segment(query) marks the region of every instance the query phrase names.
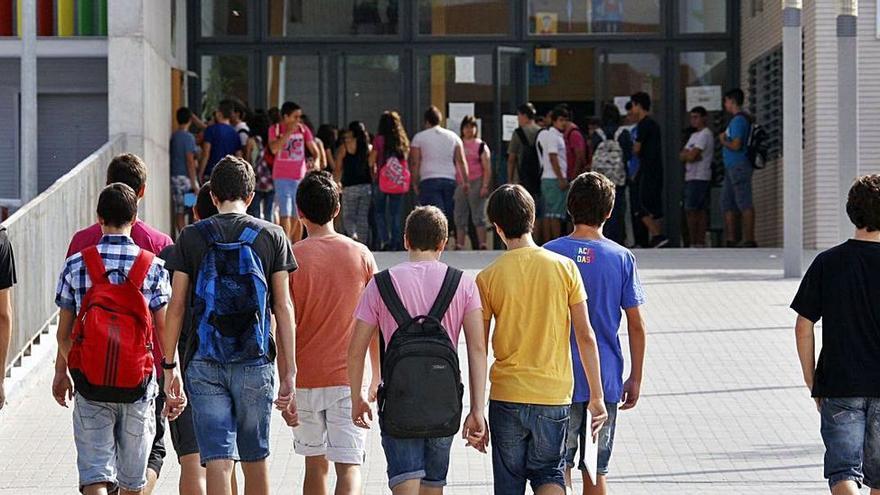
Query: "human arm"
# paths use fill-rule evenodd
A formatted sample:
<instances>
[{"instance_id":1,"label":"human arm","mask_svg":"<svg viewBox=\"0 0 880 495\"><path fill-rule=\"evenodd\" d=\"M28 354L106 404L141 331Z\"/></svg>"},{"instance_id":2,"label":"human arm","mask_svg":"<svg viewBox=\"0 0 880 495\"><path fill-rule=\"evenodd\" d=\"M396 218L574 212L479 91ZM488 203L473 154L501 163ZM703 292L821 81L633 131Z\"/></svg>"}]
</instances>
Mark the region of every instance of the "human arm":
<instances>
[{"instance_id":1,"label":"human arm","mask_svg":"<svg viewBox=\"0 0 880 495\"><path fill-rule=\"evenodd\" d=\"M624 402L620 409L625 410L634 408L639 400L643 373L643 369L646 346L646 332L645 325L639 306L635 306L624 310L626 316L629 341L631 368L630 375L624 384Z\"/></svg>"},{"instance_id":2,"label":"human arm","mask_svg":"<svg viewBox=\"0 0 880 495\"><path fill-rule=\"evenodd\" d=\"M165 362L179 363L173 370L164 370L164 392L166 396L165 408L162 413L170 420L176 419L183 410L187 401L182 380L180 360L178 353L178 344L184 319L187 296L190 292L191 280L187 273L180 271L175 271L171 283L172 292L168 304L154 311L154 319L157 333L159 335Z\"/></svg>"},{"instance_id":3,"label":"human arm","mask_svg":"<svg viewBox=\"0 0 880 495\"><path fill-rule=\"evenodd\" d=\"M202 149L201 153L199 157L199 164L197 174L199 178L203 177L206 169L210 154L211 150L211 144L206 138L202 143L201 147Z\"/></svg>"},{"instance_id":4,"label":"human arm","mask_svg":"<svg viewBox=\"0 0 880 495\"><path fill-rule=\"evenodd\" d=\"M517 183L518 179L518 160L517 155L513 153L509 153L507 161L507 175L508 183L512 184Z\"/></svg>"},{"instance_id":5,"label":"human arm","mask_svg":"<svg viewBox=\"0 0 880 495\"><path fill-rule=\"evenodd\" d=\"M410 151L409 164L411 168L411 179L413 191L417 196L419 193L420 174L421 158L421 152L419 147L412 146Z\"/></svg>"},{"instance_id":6,"label":"human arm","mask_svg":"<svg viewBox=\"0 0 880 495\"><path fill-rule=\"evenodd\" d=\"M278 351L277 362L280 382L278 396L275 403L277 408L291 417L285 417L289 426L298 426L294 388L296 371L295 352L295 328L294 309L290 294L289 275L287 271L282 270L271 274L273 308L276 324L276 338Z\"/></svg>"},{"instance_id":7,"label":"human arm","mask_svg":"<svg viewBox=\"0 0 880 495\"><path fill-rule=\"evenodd\" d=\"M346 152L345 146L343 145L336 151L335 160L337 165L333 171L334 178L337 183L341 183L341 180L343 173L345 165L345 161L344 159Z\"/></svg>"},{"instance_id":8,"label":"human arm","mask_svg":"<svg viewBox=\"0 0 880 495\"><path fill-rule=\"evenodd\" d=\"M555 153L550 153L549 158L553 171L556 176L559 183L560 189L564 190L568 188L568 182L562 169L559 160L559 155Z\"/></svg>"},{"instance_id":9,"label":"human arm","mask_svg":"<svg viewBox=\"0 0 880 495\"><path fill-rule=\"evenodd\" d=\"M280 132L280 124L274 124L269 131L269 149L273 155L278 155L286 143L293 131L293 128L288 129L283 133Z\"/></svg>"},{"instance_id":10,"label":"human arm","mask_svg":"<svg viewBox=\"0 0 880 495\"><path fill-rule=\"evenodd\" d=\"M454 154L454 164L461 178L461 187L464 192L469 192L469 177L467 160L466 160L463 149L463 145L460 141L455 147Z\"/></svg>"},{"instance_id":11,"label":"human arm","mask_svg":"<svg viewBox=\"0 0 880 495\"><path fill-rule=\"evenodd\" d=\"M58 360L64 368L65 377L67 372L67 359L72 345L71 334L73 329L75 318L75 314L73 310L66 308L59 309L59 316L56 336L58 345ZM62 406L67 408L67 399L73 399L74 393L72 385L57 390L60 394L56 393L56 388L53 383L53 395L57 403ZM58 367L56 362L56 369Z\"/></svg>"},{"instance_id":12,"label":"human arm","mask_svg":"<svg viewBox=\"0 0 880 495\"><path fill-rule=\"evenodd\" d=\"M322 150L318 145L315 140L305 140L305 146L309 152L312 156L316 157L315 164L313 170L322 170L324 165L322 155L323 155Z\"/></svg>"},{"instance_id":13,"label":"human arm","mask_svg":"<svg viewBox=\"0 0 880 495\"><path fill-rule=\"evenodd\" d=\"M719 139L722 145L726 148L733 151L739 151L743 148L743 144L747 135L749 125L744 116L738 115L733 118L728 126L727 130L719 134Z\"/></svg>"},{"instance_id":14,"label":"human arm","mask_svg":"<svg viewBox=\"0 0 880 495\"><path fill-rule=\"evenodd\" d=\"M8 352L11 342L12 312L10 288L0 289L0 409L2 409L5 403L5 396L4 381L6 365L8 357Z\"/></svg>"},{"instance_id":15,"label":"human arm","mask_svg":"<svg viewBox=\"0 0 880 495\"><path fill-rule=\"evenodd\" d=\"M604 396L599 361L598 347L594 332L590 324L586 301L582 301L570 306L570 313L581 362L583 366L590 390L590 399L588 407L592 416L592 436L596 436L608 417L604 402Z\"/></svg>"},{"instance_id":16,"label":"human arm","mask_svg":"<svg viewBox=\"0 0 880 495\"><path fill-rule=\"evenodd\" d=\"M352 421L357 427L368 429L373 419L372 407L363 395L364 362L369 345L378 331L378 327L358 319L350 341L348 353L348 370L352 407ZM377 338L383 338L380 334Z\"/></svg>"},{"instance_id":17,"label":"human arm","mask_svg":"<svg viewBox=\"0 0 880 495\"><path fill-rule=\"evenodd\" d=\"M685 148L680 152L679 157L680 161L687 163L692 163L701 160L702 156L702 150L697 147L692 147L690 148Z\"/></svg>"},{"instance_id":18,"label":"human arm","mask_svg":"<svg viewBox=\"0 0 880 495\"><path fill-rule=\"evenodd\" d=\"M470 411L465 421L462 431L462 438L466 439L469 445L484 453L489 440L489 435L485 419L485 407L486 399L485 394L487 366L487 345L484 336L484 328L482 320L482 311L478 309L466 314L463 323L468 356L470 403Z\"/></svg>"},{"instance_id":19,"label":"human arm","mask_svg":"<svg viewBox=\"0 0 880 495\"><path fill-rule=\"evenodd\" d=\"M809 319L802 316L798 315L795 327L796 341L796 345L804 382L808 389L812 391L814 383L816 367L815 356L815 337L814 330L815 326L814 322ZM818 407L820 398L816 398L817 405Z\"/></svg>"},{"instance_id":20,"label":"human arm","mask_svg":"<svg viewBox=\"0 0 880 495\"><path fill-rule=\"evenodd\" d=\"M371 175L375 181L378 175L378 171L377 167L378 163L378 153L376 147L372 147L368 156L368 163L371 173Z\"/></svg>"},{"instance_id":21,"label":"human arm","mask_svg":"<svg viewBox=\"0 0 880 495\"><path fill-rule=\"evenodd\" d=\"M488 196L493 182L493 172L491 164L491 155L487 145L480 158L483 171L481 192L480 190L480 196L484 198Z\"/></svg>"},{"instance_id":22,"label":"human arm","mask_svg":"<svg viewBox=\"0 0 880 495\"><path fill-rule=\"evenodd\" d=\"M380 349L379 335L377 334L372 340L369 347L369 351L371 371L371 381L369 386L368 395L369 402L375 402L377 398L377 392L381 379L381 372Z\"/></svg>"}]
</instances>

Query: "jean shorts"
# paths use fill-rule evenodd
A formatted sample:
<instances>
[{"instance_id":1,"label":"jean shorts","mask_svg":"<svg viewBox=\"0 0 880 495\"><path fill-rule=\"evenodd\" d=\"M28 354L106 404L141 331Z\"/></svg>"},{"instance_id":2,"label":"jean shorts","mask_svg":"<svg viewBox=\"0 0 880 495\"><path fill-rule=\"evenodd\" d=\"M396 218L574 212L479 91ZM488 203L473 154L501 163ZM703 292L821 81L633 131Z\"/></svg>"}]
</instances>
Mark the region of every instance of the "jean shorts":
<instances>
[{"instance_id":1,"label":"jean shorts","mask_svg":"<svg viewBox=\"0 0 880 495\"><path fill-rule=\"evenodd\" d=\"M744 162L725 167L725 174L722 192L721 204L723 212L740 211L747 210L753 208L752 179L754 169L749 162Z\"/></svg>"},{"instance_id":2,"label":"jean shorts","mask_svg":"<svg viewBox=\"0 0 880 495\"><path fill-rule=\"evenodd\" d=\"M687 211L704 211L708 209L709 203L710 181L700 180L691 180L684 183L684 209Z\"/></svg>"},{"instance_id":3,"label":"jean shorts","mask_svg":"<svg viewBox=\"0 0 880 495\"><path fill-rule=\"evenodd\" d=\"M188 365L185 375L185 384L193 414L193 421L202 464L215 460L231 460L245 462L255 462L269 457L269 443L270 423L273 399L275 371L273 363L232 363L224 365L205 360L193 360Z\"/></svg>"},{"instance_id":4,"label":"jean shorts","mask_svg":"<svg viewBox=\"0 0 880 495\"><path fill-rule=\"evenodd\" d=\"M585 457L585 446L591 426L586 424L586 414L588 403L584 402L572 403L567 435L566 456L566 464L570 469L575 467L582 471L586 470ZM597 444L598 449L597 475L608 475L608 467L613 448L618 408L618 403L605 402L605 406L608 414L608 418L599 432ZM575 465L575 457L580 453L578 461Z\"/></svg>"},{"instance_id":5,"label":"jean shorts","mask_svg":"<svg viewBox=\"0 0 880 495\"><path fill-rule=\"evenodd\" d=\"M446 485L446 477L448 472L451 448L454 436L424 439L418 438L398 438L381 433L382 445L385 453L387 465L388 484L390 489L404 482L415 479L421 480L421 485L432 487L442 487Z\"/></svg>"},{"instance_id":6,"label":"jean shorts","mask_svg":"<svg viewBox=\"0 0 880 495\"><path fill-rule=\"evenodd\" d=\"M820 403L821 431L826 450L824 465L824 474L831 487L842 481L855 481L861 488L863 484L873 489L880 489L880 398L823 398Z\"/></svg>"},{"instance_id":7,"label":"jean shorts","mask_svg":"<svg viewBox=\"0 0 880 495\"><path fill-rule=\"evenodd\" d=\"M73 427L80 487L103 483L110 485L107 491L111 493L118 487L131 492L141 490L147 483L147 466L156 431L155 399L145 400L133 403L111 403L91 401L77 393L74 403ZM156 388L153 384L154 395Z\"/></svg>"},{"instance_id":8,"label":"jean shorts","mask_svg":"<svg viewBox=\"0 0 880 495\"><path fill-rule=\"evenodd\" d=\"M492 457L495 495L505 495L515 493L524 493L526 482L531 482L533 491L537 492L540 486L556 484L565 490L565 478L564 474L566 438L569 421L570 406L549 406L511 403L491 400L489 408L489 424L493 442Z\"/></svg>"},{"instance_id":9,"label":"jean shorts","mask_svg":"<svg viewBox=\"0 0 880 495\"><path fill-rule=\"evenodd\" d=\"M296 393L297 401L297 408L300 424L293 429L294 437L294 447L297 454L309 457L322 455L328 462L356 465L363 464L365 457L367 430L355 426L351 417L351 394L349 386L331 386L318 388L298 388Z\"/></svg>"},{"instance_id":10,"label":"jean shorts","mask_svg":"<svg viewBox=\"0 0 880 495\"><path fill-rule=\"evenodd\" d=\"M294 217L297 215L296 200L296 193L300 181L288 179L274 179L275 192L275 196L274 200L276 205L279 209L279 215L282 217Z\"/></svg>"}]
</instances>

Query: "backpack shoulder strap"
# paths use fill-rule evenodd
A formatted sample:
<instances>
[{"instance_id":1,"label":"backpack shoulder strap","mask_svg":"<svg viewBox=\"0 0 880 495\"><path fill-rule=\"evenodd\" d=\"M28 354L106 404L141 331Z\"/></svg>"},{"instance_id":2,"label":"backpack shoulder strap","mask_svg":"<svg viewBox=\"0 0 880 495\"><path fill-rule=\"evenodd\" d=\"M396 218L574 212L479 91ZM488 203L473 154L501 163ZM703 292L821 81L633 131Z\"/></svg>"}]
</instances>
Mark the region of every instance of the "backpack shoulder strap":
<instances>
[{"instance_id":1,"label":"backpack shoulder strap","mask_svg":"<svg viewBox=\"0 0 880 495\"><path fill-rule=\"evenodd\" d=\"M245 227L238 238L239 242L252 246L262 229L261 227L254 225L252 226L250 225Z\"/></svg>"},{"instance_id":2,"label":"backpack shoulder strap","mask_svg":"<svg viewBox=\"0 0 880 495\"><path fill-rule=\"evenodd\" d=\"M455 267L448 267L439 293L428 315L441 321L448 309L457 291L463 272Z\"/></svg>"},{"instance_id":3,"label":"backpack shoulder strap","mask_svg":"<svg viewBox=\"0 0 880 495\"><path fill-rule=\"evenodd\" d=\"M93 285L97 285L108 281L105 276L106 272L106 267L96 246L90 246L82 251L81 254L90 279Z\"/></svg>"},{"instance_id":4,"label":"backpack shoulder strap","mask_svg":"<svg viewBox=\"0 0 880 495\"><path fill-rule=\"evenodd\" d=\"M604 142L608 140L607 136L602 128L597 128L594 132L598 135L602 142Z\"/></svg>"},{"instance_id":5,"label":"backpack shoulder strap","mask_svg":"<svg viewBox=\"0 0 880 495\"><path fill-rule=\"evenodd\" d=\"M522 127L518 127L515 131L515 133L521 142L524 146L530 146L528 142L528 140Z\"/></svg>"},{"instance_id":6,"label":"backpack shoulder strap","mask_svg":"<svg viewBox=\"0 0 880 495\"><path fill-rule=\"evenodd\" d=\"M408 323L413 319L405 308L396 290L393 285L389 270L385 270L375 275L376 284L382 300L395 320L399 327Z\"/></svg>"},{"instance_id":7,"label":"backpack shoulder strap","mask_svg":"<svg viewBox=\"0 0 880 495\"><path fill-rule=\"evenodd\" d=\"M627 131L625 127L623 126L619 126L615 132L614 135L614 140L618 142L620 138L623 134L623 133Z\"/></svg>"},{"instance_id":8,"label":"backpack shoulder strap","mask_svg":"<svg viewBox=\"0 0 880 495\"><path fill-rule=\"evenodd\" d=\"M154 259L154 254L146 250L141 249L139 254L134 263L129 271L127 278L135 287L139 289L142 287Z\"/></svg>"},{"instance_id":9,"label":"backpack shoulder strap","mask_svg":"<svg viewBox=\"0 0 880 495\"><path fill-rule=\"evenodd\" d=\"M222 242L222 239L218 228L213 218L209 218L195 223L197 229L209 245L213 245Z\"/></svg>"}]
</instances>

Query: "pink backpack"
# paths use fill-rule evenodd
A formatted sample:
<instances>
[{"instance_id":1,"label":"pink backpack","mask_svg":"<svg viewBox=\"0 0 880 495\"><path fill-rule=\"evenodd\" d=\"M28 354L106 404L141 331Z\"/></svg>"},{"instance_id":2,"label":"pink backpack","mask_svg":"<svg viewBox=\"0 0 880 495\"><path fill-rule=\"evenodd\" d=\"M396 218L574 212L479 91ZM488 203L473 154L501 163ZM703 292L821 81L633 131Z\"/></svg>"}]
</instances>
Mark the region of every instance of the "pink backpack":
<instances>
[{"instance_id":1,"label":"pink backpack","mask_svg":"<svg viewBox=\"0 0 880 495\"><path fill-rule=\"evenodd\" d=\"M411 175L407 165L407 161L393 155L386 158L378 173L379 190L383 193L388 194L404 194L409 191L411 183Z\"/></svg>"}]
</instances>

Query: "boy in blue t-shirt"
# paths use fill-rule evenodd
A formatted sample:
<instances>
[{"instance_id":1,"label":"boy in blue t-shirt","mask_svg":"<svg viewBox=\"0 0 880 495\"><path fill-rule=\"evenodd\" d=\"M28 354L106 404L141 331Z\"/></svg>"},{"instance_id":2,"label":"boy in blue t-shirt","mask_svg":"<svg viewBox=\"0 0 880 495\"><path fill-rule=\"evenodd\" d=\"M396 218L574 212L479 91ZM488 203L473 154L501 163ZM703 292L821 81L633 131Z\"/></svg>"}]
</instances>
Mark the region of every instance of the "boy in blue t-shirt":
<instances>
[{"instance_id":1,"label":"boy in blue t-shirt","mask_svg":"<svg viewBox=\"0 0 880 495\"><path fill-rule=\"evenodd\" d=\"M588 294L587 304L590 320L595 330L599 350L602 381L608 415L608 420L598 434L598 455L597 482L594 487L587 474L584 459L584 445L587 440L586 409L591 394L579 358L577 346L573 336L571 341L575 383L569 426L566 457L567 469L567 483L571 485L571 469L575 466L574 459L579 447L581 451L577 466L584 474L584 494L606 494L606 478L613 444L618 406L623 410L634 408L639 397L645 350L645 328L640 309L646 300L638 276L634 255L627 249L604 237L602 231L604 223L610 218L615 200L615 186L610 180L595 172L581 174L572 182L567 196L567 209L575 226L573 234L547 243L544 248L575 260ZM631 368L629 379L623 382L624 360L618 334L622 313L626 314L630 348Z\"/></svg>"}]
</instances>

